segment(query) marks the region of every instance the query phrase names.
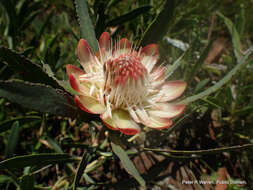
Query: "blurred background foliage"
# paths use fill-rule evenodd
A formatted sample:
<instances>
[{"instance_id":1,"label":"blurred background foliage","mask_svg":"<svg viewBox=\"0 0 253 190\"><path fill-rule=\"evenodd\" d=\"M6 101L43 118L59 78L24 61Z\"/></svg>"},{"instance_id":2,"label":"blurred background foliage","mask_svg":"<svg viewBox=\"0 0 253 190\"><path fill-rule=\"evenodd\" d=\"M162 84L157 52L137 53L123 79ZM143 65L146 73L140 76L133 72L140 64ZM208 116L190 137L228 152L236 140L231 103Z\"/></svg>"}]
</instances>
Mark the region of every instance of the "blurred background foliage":
<instances>
[{"instance_id":1,"label":"blurred background foliage","mask_svg":"<svg viewBox=\"0 0 253 190\"><path fill-rule=\"evenodd\" d=\"M115 40L125 36L139 46L151 43L159 43L160 53L160 63L165 63L169 71L176 70L168 79L184 79L188 85L184 98L200 93L217 83L238 64L237 49L242 56L247 55L253 39L253 0L188 1L178 0L165 1L161 0L88 0L89 14L95 29L97 39L105 31L109 32ZM144 133L133 141L128 142L129 137L121 136L125 150L146 182L146 189L223 189L221 184L191 186L182 184L182 180L204 179L209 180L226 180L230 179L245 182L241 185L233 184L225 185L227 189L253 189L253 155L252 148L230 152L222 152L204 155L194 154L179 156L158 151L148 152L142 147L182 150L201 150L253 143L253 59L250 55L240 70L224 85L211 94L189 104L183 116L176 119L172 129ZM119 160L112 152L109 142L116 134L108 134L107 130L97 118L79 119L57 116L53 110L48 114L34 111L4 98L0 98L0 162L0 189L74 189L81 180L78 189L138 189L138 184L127 174ZM77 42L80 38L80 28L74 2L70 0L0 0L0 80L18 79L38 83L42 83L66 90L67 80L65 65L70 64L79 65L76 53ZM57 85L42 74L37 74L35 67L26 65L25 58L41 67L51 77L60 81ZM75 179L81 166L86 169L80 180ZM8 170L3 162L9 158L19 158L8 163ZM43 154L44 157L19 157L17 156ZM20 67L15 66L16 56L19 57ZM177 59L181 64L175 65ZM232 35L228 27L232 27ZM83 164L78 164L81 159Z\"/></svg>"}]
</instances>

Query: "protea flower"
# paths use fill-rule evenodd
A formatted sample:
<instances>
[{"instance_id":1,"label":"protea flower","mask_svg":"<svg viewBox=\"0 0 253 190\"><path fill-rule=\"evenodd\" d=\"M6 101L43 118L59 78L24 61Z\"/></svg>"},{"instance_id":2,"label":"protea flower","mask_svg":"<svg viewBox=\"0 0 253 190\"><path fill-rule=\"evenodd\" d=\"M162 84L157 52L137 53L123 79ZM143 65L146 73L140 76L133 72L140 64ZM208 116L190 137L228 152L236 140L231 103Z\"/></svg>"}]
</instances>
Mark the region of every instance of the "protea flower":
<instances>
[{"instance_id":1,"label":"protea flower","mask_svg":"<svg viewBox=\"0 0 253 190\"><path fill-rule=\"evenodd\" d=\"M126 38L121 39L113 48L109 33L104 32L99 39L99 52L94 54L84 38L79 41L77 51L80 62L84 70L82 70L72 65L67 65L67 72L71 86L79 94L74 97L77 105L84 111L94 114L99 114L104 124L112 130L118 130L127 135L133 135L139 133L141 124L148 127L156 129L162 129L170 127L173 124L171 119L181 114L185 109L185 105L172 104L168 102L178 97L184 92L187 84L183 81L165 81L165 67L161 66L156 66L159 54L157 44L151 44L137 50L133 46Z\"/></svg>"}]
</instances>

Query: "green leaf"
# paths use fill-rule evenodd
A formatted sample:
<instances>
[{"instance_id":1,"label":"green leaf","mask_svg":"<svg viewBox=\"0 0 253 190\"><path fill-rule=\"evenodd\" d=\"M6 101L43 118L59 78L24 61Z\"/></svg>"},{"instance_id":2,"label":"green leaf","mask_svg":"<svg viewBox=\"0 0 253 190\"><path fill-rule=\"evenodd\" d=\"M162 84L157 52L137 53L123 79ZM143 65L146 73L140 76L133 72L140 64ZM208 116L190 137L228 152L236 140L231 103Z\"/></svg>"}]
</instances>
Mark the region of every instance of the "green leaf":
<instances>
[{"instance_id":1,"label":"green leaf","mask_svg":"<svg viewBox=\"0 0 253 190\"><path fill-rule=\"evenodd\" d=\"M88 9L88 5L87 0L76 0L76 11L78 16L79 26L80 24L81 36L82 38L86 39L87 42L94 52L97 52L98 50L98 44L95 33L94 27L90 18Z\"/></svg>"},{"instance_id":2,"label":"green leaf","mask_svg":"<svg viewBox=\"0 0 253 190\"><path fill-rule=\"evenodd\" d=\"M122 0L110 0L107 5L107 9L109 9L110 7L117 6L115 5L121 1Z\"/></svg>"},{"instance_id":3,"label":"green leaf","mask_svg":"<svg viewBox=\"0 0 253 190\"><path fill-rule=\"evenodd\" d=\"M190 72L189 71L187 77L186 75L186 80L184 80L188 82L186 83L190 83L193 79L196 74L197 74L201 67L203 65L206 58L212 46L213 42L214 41L210 41L205 49L204 49L199 58L194 65Z\"/></svg>"},{"instance_id":4,"label":"green leaf","mask_svg":"<svg viewBox=\"0 0 253 190\"><path fill-rule=\"evenodd\" d=\"M31 13L31 14L27 16L20 27L20 30L24 30L29 27L29 24L30 26L32 22L39 14L45 12L42 10L37 10Z\"/></svg>"},{"instance_id":5,"label":"green leaf","mask_svg":"<svg viewBox=\"0 0 253 190\"><path fill-rule=\"evenodd\" d=\"M34 47L38 47L40 42L38 41L42 38L41 37L43 34L46 28L50 23L51 19L52 19L55 12L54 11L53 9L48 15L44 22L43 22L38 30L37 34L35 35L34 36L30 43L30 45Z\"/></svg>"},{"instance_id":6,"label":"green leaf","mask_svg":"<svg viewBox=\"0 0 253 190\"><path fill-rule=\"evenodd\" d=\"M6 11L8 15L9 19L9 25L8 34L13 37L14 37L17 31L15 30L18 23L17 16L17 15L14 4L13 5L12 1L0 0L1 5L2 4Z\"/></svg>"},{"instance_id":7,"label":"green leaf","mask_svg":"<svg viewBox=\"0 0 253 190\"><path fill-rule=\"evenodd\" d=\"M239 63L224 77L218 82L214 85L206 90L198 94L191 96L187 98L182 101L179 102L179 104L188 104L192 102L202 98L218 90L219 89L231 79L247 62L246 61L248 57L252 52L253 50L253 46L251 46L248 50L245 56L240 59Z\"/></svg>"},{"instance_id":8,"label":"green leaf","mask_svg":"<svg viewBox=\"0 0 253 190\"><path fill-rule=\"evenodd\" d=\"M43 5L41 1L36 2L28 1L30 0L25 0L22 5L18 14L19 28L21 30L23 30L30 26L32 22L36 17L37 15L43 12L42 7L43 9Z\"/></svg>"},{"instance_id":9,"label":"green leaf","mask_svg":"<svg viewBox=\"0 0 253 190\"><path fill-rule=\"evenodd\" d=\"M243 108L235 111L235 115L242 116L251 115L249 114L253 113L253 106L247 106Z\"/></svg>"},{"instance_id":10,"label":"green leaf","mask_svg":"<svg viewBox=\"0 0 253 190\"><path fill-rule=\"evenodd\" d=\"M109 26L115 26L120 25L124 23L133 19L134 19L142 14L143 14L149 11L152 7L150 6L143 6L141 7L140 7L123 15L109 21L108 21L106 25Z\"/></svg>"},{"instance_id":11,"label":"green leaf","mask_svg":"<svg viewBox=\"0 0 253 190\"><path fill-rule=\"evenodd\" d=\"M63 153L63 151L59 145L52 139L48 137L47 138L47 142L52 146L55 151L55 152L59 153Z\"/></svg>"},{"instance_id":12,"label":"green leaf","mask_svg":"<svg viewBox=\"0 0 253 190\"><path fill-rule=\"evenodd\" d=\"M61 90L52 88L52 87L40 84L35 84L22 81L18 80L11 80L9 81L0 81L0 96L5 98L12 102L18 103L24 107L44 113L49 113L57 115L72 117L76 117L78 113L78 108L71 97L66 93Z\"/></svg>"},{"instance_id":13,"label":"green leaf","mask_svg":"<svg viewBox=\"0 0 253 190\"><path fill-rule=\"evenodd\" d=\"M21 1L19 7L17 11L18 16L17 19L18 17L18 22L21 23L25 20L25 17L29 16L32 12L37 10L38 9L31 10L33 9L28 9L30 8L29 6L31 3L31 1L27 0L23 0L25 1Z\"/></svg>"},{"instance_id":14,"label":"green leaf","mask_svg":"<svg viewBox=\"0 0 253 190\"><path fill-rule=\"evenodd\" d=\"M242 51L241 53L242 48L240 40L240 37L236 29L236 28L231 20L223 15L222 13L218 12L217 11L217 15L223 20L227 27L232 37L232 40L234 48L234 52L238 62L242 57Z\"/></svg>"},{"instance_id":15,"label":"green leaf","mask_svg":"<svg viewBox=\"0 0 253 190\"><path fill-rule=\"evenodd\" d=\"M40 83L45 83L52 86L57 87L59 87L58 83L55 81L44 72L42 68L38 65L25 58L25 57L18 53L5 47L1 46L0 47L0 61L6 62L10 68L18 73L23 79L31 82Z\"/></svg>"},{"instance_id":16,"label":"green leaf","mask_svg":"<svg viewBox=\"0 0 253 190\"><path fill-rule=\"evenodd\" d=\"M54 11L53 9L48 15L46 19L45 20L45 21L41 26L39 30L38 35L35 37L39 40L40 39L45 30L47 26L50 22L50 21L53 17Z\"/></svg>"},{"instance_id":17,"label":"green leaf","mask_svg":"<svg viewBox=\"0 0 253 190\"><path fill-rule=\"evenodd\" d=\"M48 75L50 77L56 81L59 85L60 86L65 90L71 94L75 95L76 94L77 94L70 85L69 81L60 80L56 78L54 73L51 68L48 64L43 64L43 69Z\"/></svg>"},{"instance_id":18,"label":"green leaf","mask_svg":"<svg viewBox=\"0 0 253 190\"><path fill-rule=\"evenodd\" d=\"M34 186L35 176L31 174L27 174L29 175L25 175L21 177L20 182L20 190L33 190L34 188Z\"/></svg>"},{"instance_id":19,"label":"green leaf","mask_svg":"<svg viewBox=\"0 0 253 190\"><path fill-rule=\"evenodd\" d=\"M10 176L4 175L0 175L0 185L6 183L7 182L11 182L15 183L15 179L14 181Z\"/></svg>"},{"instance_id":20,"label":"green leaf","mask_svg":"<svg viewBox=\"0 0 253 190\"><path fill-rule=\"evenodd\" d=\"M83 155L81 162L79 164L76 174L74 178L74 181L73 190L76 190L78 186L80 180L83 174L86 167L90 161L92 157L89 153L85 152Z\"/></svg>"},{"instance_id":21,"label":"green leaf","mask_svg":"<svg viewBox=\"0 0 253 190\"><path fill-rule=\"evenodd\" d=\"M166 76L165 74L166 78L166 79L170 77L174 72L182 63L183 60L181 59L184 57L185 53L183 53L172 65L168 65L166 71Z\"/></svg>"},{"instance_id":22,"label":"green leaf","mask_svg":"<svg viewBox=\"0 0 253 190\"><path fill-rule=\"evenodd\" d=\"M198 91L202 90L202 88L203 88L208 84L206 83L210 82L210 79L203 79L205 80L201 80L197 85L194 90L195 93L200 92Z\"/></svg>"},{"instance_id":23,"label":"green leaf","mask_svg":"<svg viewBox=\"0 0 253 190\"><path fill-rule=\"evenodd\" d=\"M56 35L54 36L53 36L48 40L46 49L46 53L44 59L46 63L50 65L54 70L55 68L55 66L58 60L59 60L60 52L60 47L58 45L58 38L60 38L60 35Z\"/></svg>"},{"instance_id":24,"label":"green leaf","mask_svg":"<svg viewBox=\"0 0 253 190\"><path fill-rule=\"evenodd\" d=\"M7 144L5 153L6 157L9 157L13 155L15 151L18 141L19 137L19 122L17 121L15 121L12 126L12 129L10 134L8 138L8 142Z\"/></svg>"},{"instance_id":25,"label":"green leaf","mask_svg":"<svg viewBox=\"0 0 253 190\"><path fill-rule=\"evenodd\" d=\"M95 182L88 174L84 173L83 175L86 181L90 183L91 184L95 184Z\"/></svg>"},{"instance_id":26,"label":"green leaf","mask_svg":"<svg viewBox=\"0 0 253 190\"><path fill-rule=\"evenodd\" d=\"M135 167L133 163L129 158L127 154L119 145L115 144L112 141L111 143L112 149L114 153L118 156L122 163L122 164L127 172L131 175L138 181L141 186L145 186L145 182L144 180L139 173Z\"/></svg>"},{"instance_id":27,"label":"green leaf","mask_svg":"<svg viewBox=\"0 0 253 190\"><path fill-rule=\"evenodd\" d=\"M35 166L39 164L41 167L46 165L54 163L71 162L75 161L75 159L69 155L67 154L63 154L47 153L43 153L41 154L29 155L21 156L17 156L0 162L0 170L7 169L18 169L23 168L29 166Z\"/></svg>"},{"instance_id":28,"label":"green leaf","mask_svg":"<svg viewBox=\"0 0 253 190\"><path fill-rule=\"evenodd\" d=\"M166 152L171 154L180 155L194 155L194 156L198 155L215 154L219 153L232 151L245 149L252 148L253 146L253 144L245 144L243 145L238 145L227 147L217 148L201 150L173 150L161 149L149 148L145 148L143 149L147 151L160 152Z\"/></svg>"},{"instance_id":29,"label":"green leaf","mask_svg":"<svg viewBox=\"0 0 253 190\"><path fill-rule=\"evenodd\" d=\"M105 15L105 10L107 2L106 1L96 0L95 1L93 5L94 13L95 16L96 14L96 18L95 30L96 36L98 39L105 30L106 26L106 20L108 19L108 15L106 13Z\"/></svg>"},{"instance_id":30,"label":"green leaf","mask_svg":"<svg viewBox=\"0 0 253 190\"><path fill-rule=\"evenodd\" d=\"M60 153L62 154L64 153L60 146L52 139L48 137L46 139L49 144L50 145L51 145L53 149L54 149L56 153ZM71 172L75 169L73 167L70 163L66 163L68 164L65 164L66 168L66 172ZM34 171L38 168L40 168L40 164L36 169L36 167L32 169Z\"/></svg>"},{"instance_id":31,"label":"green leaf","mask_svg":"<svg viewBox=\"0 0 253 190\"><path fill-rule=\"evenodd\" d=\"M9 130L12 123L16 121L17 121L21 124L25 122L29 121L29 123L34 120L41 120L41 117L39 116L18 116L20 117L16 117L11 119L5 120L1 122L0 123L0 133L5 132L3 131Z\"/></svg>"},{"instance_id":32,"label":"green leaf","mask_svg":"<svg viewBox=\"0 0 253 190\"><path fill-rule=\"evenodd\" d=\"M246 21L247 23L246 18L246 13L244 4L240 4L240 13L236 23L236 27L238 32L240 36L242 36L245 29Z\"/></svg>"},{"instance_id":33,"label":"green leaf","mask_svg":"<svg viewBox=\"0 0 253 190\"><path fill-rule=\"evenodd\" d=\"M174 13L175 5L175 0L167 0L162 11L161 12L153 21L147 28L141 41L141 46L144 46L148 44L155 43L156 43L164 38L163 37L167 34L172 17Z\"/></svg>"},{"instance_id":34,"label":"green leaf","mask_svg":"<svg viewBox=\"0 0 253 190\"><path fill-rule=\"evenodd\" d=\"M1 65L0 72L0 77L1 81L3 79L8 79L9 77L12 73L12 72L8 67L8 65L0 62L0 67Z\"/></svg>"}]
</instances>

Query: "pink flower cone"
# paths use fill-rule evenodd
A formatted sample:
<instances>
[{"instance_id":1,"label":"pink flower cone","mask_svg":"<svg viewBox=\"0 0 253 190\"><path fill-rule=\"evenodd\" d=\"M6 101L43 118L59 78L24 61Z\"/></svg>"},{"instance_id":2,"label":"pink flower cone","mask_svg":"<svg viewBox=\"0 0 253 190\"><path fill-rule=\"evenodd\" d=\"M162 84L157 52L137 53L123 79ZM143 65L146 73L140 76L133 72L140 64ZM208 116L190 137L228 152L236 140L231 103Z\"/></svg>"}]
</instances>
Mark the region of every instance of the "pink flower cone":
<instances>
[{"instance_id":1,"label":"pink flower cone","mask_svg":"<svg viewBox=\"0 0 253 190\"><path fill-rule=\"evenodd\" d=\"M104 31L99 40L99 51L95 55L84 39L79 40L77 51L80 62L84 70L82 70L72 65L66 65L67 72L71 86L78 94L75 98L77 105L84 111L94 114L100 114L100 117L105 125L112 130L118 130L127 135L133 135L140 132L140 124L155 129L162 129L170 127L173 124L171 119L183 113L186 105L169 103L168 102L177 98L182 95L186 87L186 83L180 80L176 81L165 81L165 67L161 66L156 66L159 54L157 44L151 44L137 51L127 39L123 38L113 47L111 41L110 35Z\"/></svg>"}]
</instances>

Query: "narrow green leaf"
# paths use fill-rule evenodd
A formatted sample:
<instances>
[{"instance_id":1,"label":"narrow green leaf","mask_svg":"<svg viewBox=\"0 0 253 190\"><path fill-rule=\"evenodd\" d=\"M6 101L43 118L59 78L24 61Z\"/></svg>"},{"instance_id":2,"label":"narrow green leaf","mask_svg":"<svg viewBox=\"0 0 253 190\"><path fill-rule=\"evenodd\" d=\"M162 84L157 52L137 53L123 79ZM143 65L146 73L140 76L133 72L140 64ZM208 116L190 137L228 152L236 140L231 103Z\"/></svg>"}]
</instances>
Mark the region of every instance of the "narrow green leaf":
<instances>
[{"instance_id":1,"label":"narrow green leaf","mask_svg":"<svg viewBox=\"0 0 253 190\"><path fill-rule=\"evenodd\" d=\"M5 183L9 181L10 182L14 182L12 183L16 182L9 176L5 175L0 175L0 185Z\"/></svg>"},{"instance_id":2,"label":"narrow green leaf","mask_svg":"<svg viewBox=\"0 0 253 190\"><path fill-rule=\"evenodd\" d=\"M90 18L88 9L88 5L87 0L76 0L76 10L80 27L81 33L81 37L85 39L94 52L97 52L98 50L98 44L95 33L94 27Z\"/></svg>"},{"instance_id":3,"label":"narrow green leaf","mask_svg":"<svg viewBox=\"0 0 253 190\"><path fill-rule=\"evenodd\" d=\"M65 142L63 140L62 145L64 148L75 148L88 149L89 147L90 146L82 143Z\"/></svg>"},{"instance_id":4,"label":"narrow green leaf","mask_svg":"<svg viewBox=\"0 0 253 190\"><path fill-rule=\"evenodd\" d=\"M107 5L107 9L109 9L109 8L114 6L122 0L110 0L108 4Z\"/></svg>"},{"instance_id":5,"label":"narrow green leaf","mask_svg":"<svg viewBox=\"0 0 253 190\"><path fill-rule=\"evenodd\" d=\"M96 186L94 185L89 186L87 189L84 190L95 190L96 188Z\"/></svg>"},{"instance_id":6,"label":"narrow green leaf","mask_svg":"<svg viewBox=\"0 0 253 190\"><path fill-rule=\"evenodd\" d=\"M1 68L0 73L0 80L8 80L10 77L11 76L15 73L12 69L9 68L7 64L3 63L0 61Z\"/></svg>"},{"instance_id":7,"label":"narrow green leaf","mask_svg":"<svg viewBox=\"0 0 253 190\"><path fill-rule=\"evenodd\" d=\"M109 26L116 26L124 23L133 19L134 19L142 14L143 14L149 11L152 7L150 6L142 6L144 7L140 7L123 15L109 21L108 21L106 25Z\"/></svg>"},{"instance_id":8,"label":"narrow green leaf","mask_svg":"<svg viewBox=\"0 0 253 190\"><path fill-rule=\"evenodd\" d=\"M118 156L122 163L122 164L127 172L131 175L138 181L141 186L145 186L145 182L144 180L139 173L135 167L133 163L129 158L127 154L119 145L115 144L112 141L111 143L112 149L114 153Z\"/></svg>"},{"instance_id":9,"label":"narrow green leaf","mask_svg":"<svg viewBox=\"0 0 253 190\"><path fill-rule=\"evenodd\" d=\"M48 186L50 187L44 187L41 185L35 185L34 188L34 190L52 190L52 187Z\"/></svg>"},{"instance_id":10,"label":"narrow green leaf","mask_svg":"<svg viewBox=\"0 0 253 190\"><path fill-rule=\"evenodd\" d=\"M26 175L25 175L21 177L20 182L20 190L34 190L34 182L35 180L34 175L30 174Z\"/></svg>"},{"instance_id":11,"label":"narrow green leaf","mask_svg":"<svg viewBox=\"0 0 253 190\"><path fill-rule=\"evenodd\" d=\"M170 77L174 72L182 63L183 59L182 58L184 57L185 53L183 53L172 65L168 65L167 67L165 77L166 75L166 79Z\"/></svg>"},{"instance_id":12,"label":"narrow green leaf","mask_svg":"<svg viewBox=\"0 0 253 190\"><path fill-rule=\"evenodd\" d=\"M33 10L29 9L29 4L32 2L28 0L24 0L26 1L22 1L17 11L18 18L17 16L17 18L19 23L20 23L24 22L22 21L25 20L25 17L30 15L32 11L35 11L35 9Z\"/></svg>"},{"instance_id":13,"label":"narrow green leaf","mask_svg":"<svg viewBox=\"0 0 253 190\"><path fill-rule=\"evenodd\" d=\"M44 57L45 62L49 64L54 70L55 68L55 66L59 58L60 54L60 47L58 45L58 38L60 38L60 35L57 35L53 36L48 40L46 49L46 53Z\"/></svg>"},{"instance_id":14,"label":"narrow green leaf","mask_svg":"<svg viewBox=\"0 0 253 190\"><path fill-rule=\"evenodd\" d=\"M84 173L89 173L95 171L96 171L96 169L102 166L106 160L106 158L104 157L100 157L103 159L99 159L95 160L88 165L87 166L84 171Z\"/></svg>"},{"instance_id":15,"label":"narrow green leaf","mask_svg":"<svg viewBox=\"0 0 253 190\"><path fill-rule=\"evenodd\" d=\"M105 30L106 26L106 22L108 18L108 16L109 15L105 14L106 5L107 3L106 1L96 0L95 1L93 5L94 13L95 16L96 14L97 20L96 19L95 30L96 36L98 39Z\"/></svg>"},{"instance_id":16,"label":"narrow green leaf","mask_svg":"<svg viewBox=\"0 0 253 190\"><path fill-rule=\"evenodd\" d=\"M29 55L33 55L31 54L35 51L35 47L30 47L32 46L28 47L21 52L20 53L21 55L27 57Z\"/></svg>"},{"instance_id":17,"label":"narrow green leaf","mask_svg":"<svg viewBox=\"0 0 253 190\"><path fill-rule=\"evenodd\" d=\"M0 61L5 62L6 62L11 69L18 73L23 79L31 82L40 83L45 83L59 88L60 87L57 82L47 75L40 66L25 58L25 57L18 53L5 47L1 46L0 47Z\"/></svg>"},{"instance_id":18,"label":"narrow green leaf","mask_svg":"<svg viewBox=\"0 0 253 190\"><path fill-rule=\"evenodd\" d=\"M46 28L50 23L51 19L52 19L55 12L54 11L53 9L48 15L44 22L45 23L42 23L36 35L34 35L34 36L30 43L31 46L36 47L40 45L39 39L40 41L41 37L43 34Z\"/></svg>"},{"instance_id":19,"label":"narrow green leaf","mask_svg":"<svg viewBox=\"0 0 253 190\"><path fill-rule=\"evenodd\" d=\"M253 50L253 46L251 46L247 52L247 54L241 59L240 60L236 66L224 77L218 82L214 85L206 90L200 93L189 97L179 102L181 104L188 104L192 102L202 98L218 90L219 89L231 79L247 62L246 61L248 57L252 52Z\"/></svg>"},{"instance_id":20,"label":"narrow green leaf","mask_svg":"<svg viewBox=\"0 0 253 190\"><path fill-rule=\"evenodd\" d=\"M206 86L209 81L210 83L210 79L205 79L203 80L202 80L199 82L194 90L195 93L199 92L200 90Z\"/></svg>"},{"instance_id":21,"label":"narrow green leaf","mask_svg":"<svg viewBox=\"0 0 253 190\"><path fill-rule=\"evenodd\" d=\"M62 154L64 153L60 146L52 139L48 137L46 139L47 141L52 147L56 153ZM74 169L72 165L70 164L72 163L68 163L64 165L66 166L66 172L71 172L71 174ZM31 169L34 171L38 170L36 169L41 167L39 164L38 166Z\"/></svg>"},{"instance_id":22,"label":"narrow green leaf","mask_svg":"<svg viewBox=\"0 0 253 190\"><path fill-rule=\"evenodd\" d=\"M12 1L0 0L1 5L2 4L5 9L7 13L9 18L8 35L13 36L11 37L15 37L15 35L17 32L15 27L18 25L17 15L14 4L13 5Z\"/></svg>"},{"instance_id":23,"label":"narrow green leaf","mask_svg":"<svg viewBox=\"0 0 253 190\"><path fill-rule=\"evenodd\" d=\"M83 175L86 181L90 183L91 184L95 184L96 183L88 174L84 173Z\"/></svg>"},{"instance_id":24,"label":"narrow green leaf","mask_svg":"<svg viewBox=\"0 0 253 190\"><path fill-rule=\"evenodd\" d=\"M73 190L76 190L78 186L80 180L83 174L86 167L90 161L92 157L89 153L85 152L83 155L81 162L79 164L76 174L74 178L74 181Z\"/></svg>"},{"instance_id":25,"label":"narrow green leaf","mask_svg":"<svg viewBox=\"0 0 253 190\"><path fill-rule=\"evenodd\" d=\"M53 149L58 153L63 153L63 151L59 145L52 139L48 137L47 138L48 143L53 147Z\"/></svg>"},{"instance_id":26,"label":"narrow green leaf","mask_svg":"<svg viewBox=\"0 0 253 190\"><path fill-rule=\"evenodd\" d=\"M237 20L236 27L238 32L240 36L242 36L245 28L246 23L246 19L245 14L246 14L245 12L245 8L244 4L241 4L240 6L241 10L240 8L240 14Z\"/></svg>"},{"instance_id":27,"label":"narrow green leaf","mask_svg":"<svg viewBox=\"0 0 253 190\"><path fill-rule=\"evenodd\" d=\"M44 23L42 24L37 36L35 37L39 40L44 32L44 31L49 23L51 22L49 21L53 18L54 10L52 10L48 15Z\"/></svg>"},{"instance_id":28,"label":"narrow green leaf","mask_svg":"<svg viewBox=\"0 0 253 190\"><path fill-rule=\"evenodd\" d=\"M237 145L229 147L225 147L217 148L202 150L171 150L161 149L149 148L145 148L143 149L147 151L160 152L165 152L177 155L198 155L215 154L225 152L226 152L251 148L253 147L253 144L246 144L242 145Z\"/></svg>"},{"instance_id":29,"label":"narrow green leaf","mask_svg":"<svg viewBox=\"0 0 253 190\"><path fill-rule=\"evenodd\" d=\"M241 109L235 111L235 115L240 116L244 116L249 115L253 113L253 106L248 106L244 107Z\"/></svg>"},{"instance_id":30,"label":"narrow green leaf","mask_svg":"<svg viewBox=\"0 0 253 190\"><path fill-rule=\"evenodd\" d=\"M194 77L198 72L202 65L203 65L206 58L207 57L210 50L212 46L213 42L214 41L210 41L206 47L201 54L199 58L194 65L192 69L186 77L186 80L184 80L188 82L186 83L190 83L193 79Z\"/></svg>"},{"instance_id":31,"label":"narrow green leaf","mask_svg":"<svg viewBox=\"0 0 253 190\"><path fill-rule=\"evenodd\" d=\"M27 1L23 2L22 6L18 14L19 26L19 30L23 30L30 26L32 22L35 18L36 18L36 16L44 11L43 9L42 11L43 5L44 4L40 1L36 2L31 2L33 1L25 0Z\"/></svg>"},{"instance_id":32,"label":"narrow green leaf","mask_svg":"<svg viewBox=\"0 0 253 190\"><path fill-rule=\"evenodd\" d=\"M29 28L29 24L30 26L32 22L39 14L44 12L44 10L37 10L31 13L31 14L27 16L20 27L20 30L25 30L28 26Z\"/></svg>"},{"instance_id":33,"label":"narrow green leaf","mask_svg":"<svg viewBox=\"0 0 253 190\"><path fill-rule=\"evenodd\" d=\"M0 0L1 5L2 4L6 11L8 15L10 20L14 20L18 21L14 18L17 18L17 15L14 4L13 5L12 1L10 1Z\"/></svg>"},{"instance_id":34,"label":"narrow green leaf","mask_svg":"<svg viewBox=\"0 0 253 190\"><path fill-rule=\"evenodd\" d=\"M15 151L19 138L19 122L17 121L15 121L12 126L12 129L10 134L8 138L8 144L7 144L5 153L6 157L9 157L13 155Z\"/></svg>"},{"instance_id":35,"label":"narrow green leaf","mask_svg":"<svg viewBox=\"0 0 253 190\"><path fill-rule=\"evenodd\" d=\"M29 155L21 156L17 156L0 162L0 170L7 169L18 169L23 168L29 166L35 166L39 164L42 166L40 167L50 164L55 163L68 162L72 162L76 160L68 154L63 154L47 153L43 153L41 154Z\"/></svg>"},{"instance_id":36,"label":"narrow green leaf","mask_svg":"<svg viewBox=\"0 0 253 190\"><path fill-rule=\"evenodd\" d=\"M238 62L242 57L242 46L240 41L240 37L236 29L236 28L231 20L223 15L223 14L217 11L217 15L223 20L227 27L231 35L234 48L234 52L237 59Z\"/></svg>"},{"instance_id":37,"label":"narrow green leaf","mask_svg":"<svg viewBox=\"0 0 253 190\"><path fill-rule=\"evenodd\" d=\"M141 41L141 46L144 46L148 44L155 43L156 43L164 38L163 37L167 34L172 17L174 13L175 5L175 0L167 0L162 11L161 12L153 21L147 28Z\"/></svg>"},{"instance_id":38,"label":"narrow green leaf","mask_svg":"<svg viewBox=\"0 0 253 190\"><path fill-rule=\"evenodd\" d=\"M5 120L1 122L0 123L0 133L4 132L5 131L10 129L12 127L10 127L13 122L17 121L21 124L28 121L30 122L34 120L41 120L41 117L39 116L18 116L20 117L16 117L11 119Z\"/></svg>"},{"instance_id":39,"label":"narrow green leaf","mask_svg":"<svg viewBox=\"0 0 253 190\"><path fill-rule=\"evenodd\" d=\"M60 86L65 90L70 93L74 95L77 94L70 85L69 81L60 80L56 78L54 73L51 68L48 64L43 64L43 69L48 75L50 77L55 80L58 84Z\"/></svg>"},{"instance_id":40,"label":"narrow green leaf","mask_svg":"<svg viewBox=\"0 0 253 190\"><path fill-rule=\"evenodd\" d=\"M8 99L9 101L17 103L24 107L44 113L48 113L65 116L72 117L76 117L78 113L78 109L72 98L66 93L58 89L53 89L52 87L40 84L30 83L18 80L12 80L8 81L0 81L0 96Z\"/></svg>"},{"instance_id":41,"label":"narrow green leaf","mask_svg":"<svg viewBox=\"0 0 253 190\"><path fill-rule=\"evenodd\" d=\"M37 1L35 2L28 0L24 0L26 1L20 2L22 5L21 4L17 11L20 25L26 20L26 18L33 14L34 12L38 11L38 10L43 8L43 3L41 1Z\"/></svg>"}]
</instances>

